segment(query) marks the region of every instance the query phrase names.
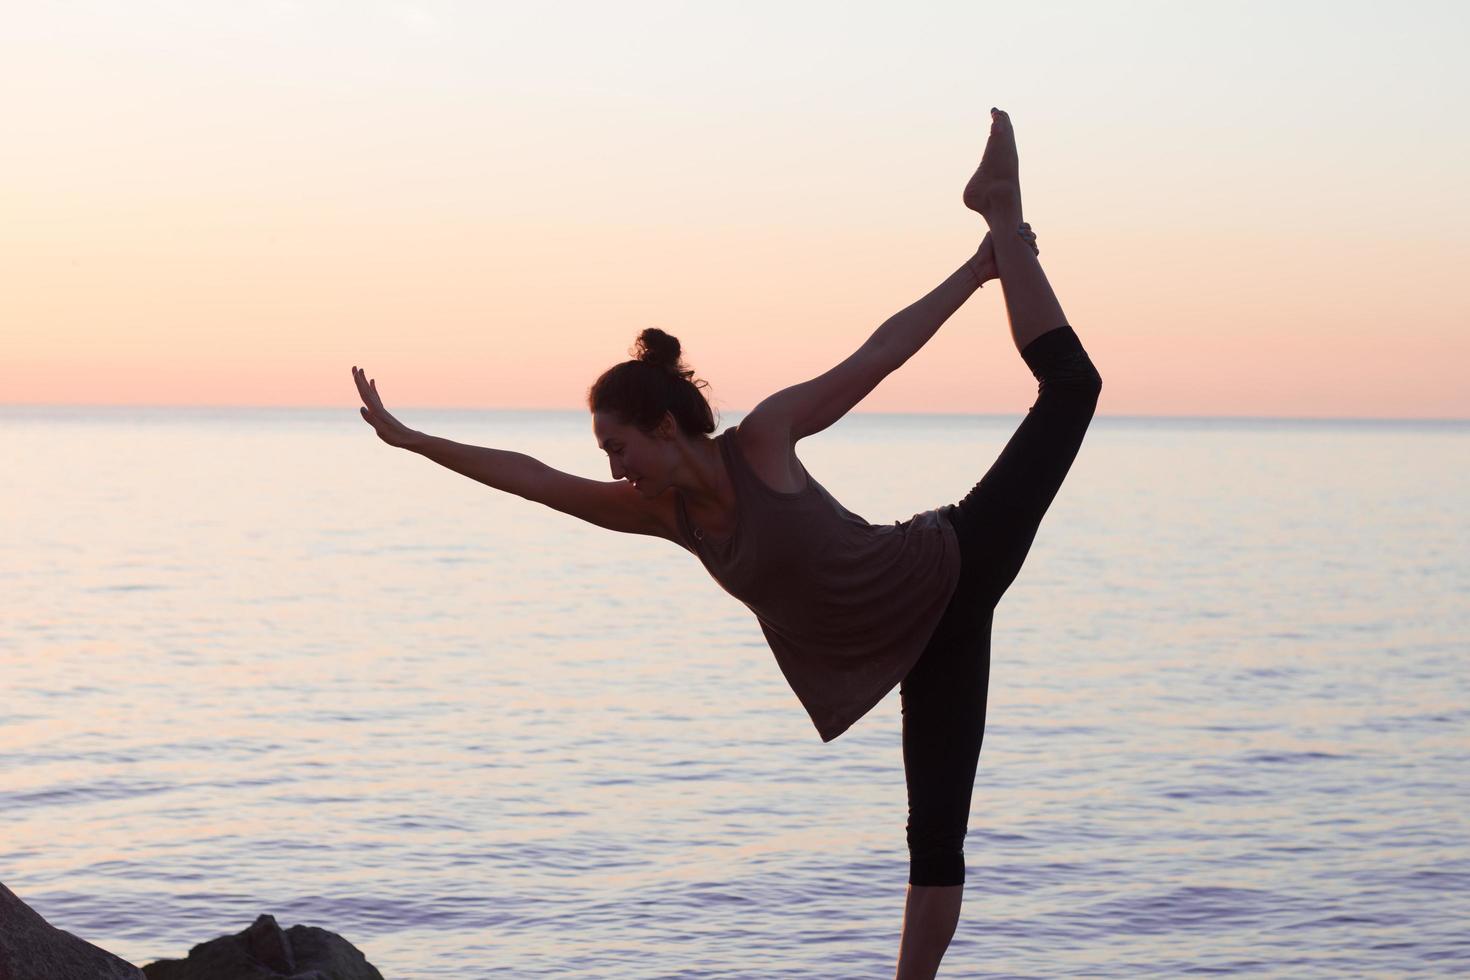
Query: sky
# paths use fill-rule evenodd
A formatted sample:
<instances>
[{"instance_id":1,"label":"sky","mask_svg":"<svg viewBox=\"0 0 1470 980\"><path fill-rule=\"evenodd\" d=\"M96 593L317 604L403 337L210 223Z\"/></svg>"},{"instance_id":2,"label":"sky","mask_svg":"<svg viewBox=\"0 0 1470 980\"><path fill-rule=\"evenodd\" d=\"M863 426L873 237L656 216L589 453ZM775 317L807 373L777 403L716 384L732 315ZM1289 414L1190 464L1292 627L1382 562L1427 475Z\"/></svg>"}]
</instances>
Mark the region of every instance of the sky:
<instances>
[{"instance_id":1,"label":"sky","mask_svg":"<svg viewBox=\"0 0 1470 980\"><path fill-rule=\"evenodd\" d=\"M738 3L85 2L11 5L0 27L0 101L7 132L0 164L0 404L337 406L357 411L351 366L364 366L389 408L411 427L413 407L584 408L587 387L651 325L677 336L717 410L743 412L770 393L820 374L856 350L882 322L938 285L976 250L986 226L959 198L983 148L992 104L1010 112L1018 135L1024 203L1050 281L1105 381L1098 415L1470 418L1470 139L1467 5L1447 2L1092 3L756 2ZM1034 399L1035 383L1011 344L1000 283L987 284L856 411L1018 412Z\"/></svg>"}]
</instances>

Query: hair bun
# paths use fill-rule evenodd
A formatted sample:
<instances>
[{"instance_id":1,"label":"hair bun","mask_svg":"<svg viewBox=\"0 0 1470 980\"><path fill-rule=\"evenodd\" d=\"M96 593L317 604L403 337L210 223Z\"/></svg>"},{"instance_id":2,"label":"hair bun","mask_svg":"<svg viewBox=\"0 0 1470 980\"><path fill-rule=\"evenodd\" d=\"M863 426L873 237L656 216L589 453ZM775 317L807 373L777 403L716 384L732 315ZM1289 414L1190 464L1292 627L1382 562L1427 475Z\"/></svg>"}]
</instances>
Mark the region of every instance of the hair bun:
<instances>
[{"instance_id":1,"label":"hair bun","mask_svg":"<svg viewBox=\"0 0 1470 980\"><path fill-rule=\"evenodd\" d=\"M673 373L682 375L686 373L680 366L681 346L676 338L657 328L647 328L640 333L632 352L637 359L662 368Z\"/></svg>"},{"instance_id":2,"label":"hair bun","mask_svg":"<svg viewBox=\"0 0 1470 980\"><path fill-rule=\"evenodd\" d=\"M610 413L624 424L636 426L643 433L652 433L671 413L684 435L691 437L713 433L716 426L713 410L705 393L709 382L694 377L694 371L684 363L679 340L658 328L647 328L640 333L634 347L627 352L633 359L619 362L606 370L588 390L587 403L593 413Z\"/></svg>"}]
</instances>

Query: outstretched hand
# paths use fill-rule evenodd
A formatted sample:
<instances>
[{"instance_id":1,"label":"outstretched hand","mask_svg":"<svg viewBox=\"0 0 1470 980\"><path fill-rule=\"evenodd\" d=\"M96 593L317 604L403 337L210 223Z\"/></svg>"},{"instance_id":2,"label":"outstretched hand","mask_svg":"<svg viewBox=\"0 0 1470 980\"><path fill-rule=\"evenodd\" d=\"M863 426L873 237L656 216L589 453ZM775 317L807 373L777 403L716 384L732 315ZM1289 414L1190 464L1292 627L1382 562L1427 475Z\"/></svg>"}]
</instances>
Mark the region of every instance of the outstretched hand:
<instances>
[{"instance_id":1,"label":"outstretched hand","mask_svg":"<svg viewBox=\"0 0 1470 980\"><path fill-rule=\"evenodd\" d=\"M367 379L363 370L354 366L351 370L364 406L360 411L365 420L374 428L380 438L389 445L400 448L406 448L422 434L406 427L386 410L376 390L375 381Z\"/></svg>"}]
</instances>

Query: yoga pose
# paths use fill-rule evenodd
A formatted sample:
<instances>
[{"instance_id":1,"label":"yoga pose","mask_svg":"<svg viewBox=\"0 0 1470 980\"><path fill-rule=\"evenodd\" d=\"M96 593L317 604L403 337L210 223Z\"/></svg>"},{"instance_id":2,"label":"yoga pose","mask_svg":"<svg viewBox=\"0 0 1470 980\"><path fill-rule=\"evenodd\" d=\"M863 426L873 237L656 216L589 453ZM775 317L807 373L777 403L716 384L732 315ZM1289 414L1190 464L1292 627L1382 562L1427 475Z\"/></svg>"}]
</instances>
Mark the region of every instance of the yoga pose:
<instances>
[{"instance_id":1,"label":"yoga pose","mask_svg":"<svg viewBox=\"0 0 1470 980\"><path fill-rule=\"evenodd\" d=\"M385 410L373 382L354 366L364 418L389 445L408 448L471 478L609 529L668 538L694 554L719 583L754 612L782 671L825 743L837 737L898 685L909 812L906 834L911 866L895 980L934 977L958 921L965 871L963 844L985 723L993 609L1017 574L1084 437L1099 398L1102 382L1048 283L1022 212L1014 134L1008 115L994 108L987 146L962 198L990 227L978 251L934 290L881 325L858 351L822 376L771 395L717 437L710 407L680 357L679 341L656 328L642 331L637 357L606 370L588 392L594 435L610 460L612 483L562 473L525 454L459 444L408 429ZM1000 279L1014 344L1039 384L1038 398L991 468L963 499L894 524L874 526L844 508L806 470L793 451L798 440L830 427L919 349L984 281Z\"/></svg>"}]
</instances>

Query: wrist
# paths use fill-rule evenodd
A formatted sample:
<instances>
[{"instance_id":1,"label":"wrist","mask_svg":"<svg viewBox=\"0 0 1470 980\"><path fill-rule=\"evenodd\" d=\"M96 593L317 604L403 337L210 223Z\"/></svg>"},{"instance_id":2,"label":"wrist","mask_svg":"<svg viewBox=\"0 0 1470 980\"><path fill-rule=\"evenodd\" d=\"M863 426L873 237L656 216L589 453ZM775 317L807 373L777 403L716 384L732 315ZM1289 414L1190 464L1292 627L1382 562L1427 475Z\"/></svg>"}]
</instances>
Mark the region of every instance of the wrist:
<instances>
[{"instance_id":1,"label":"wrist","mask_svg":"<svg viewBox=\"0 0 1470 980\"><path fill-rule=\"evenodd\" d=\"M978 252L967 260L966 267L969 271L976 287L978 288L982 286L984 281L981 268L981 264L980 253Z\"/></svg>"},{"instance_id":2,"label":"wrist","mask_svg":"<svg viewBox=\"0 0 1470 980\"><path fill-rule=\"evenodd\" d=\"M992 257L986 254L986 250L982 248L968 260L967 265L974 279L977 288L982 288L984 283L995 277L995 269Z\"/></svg>"}]
</instances>

